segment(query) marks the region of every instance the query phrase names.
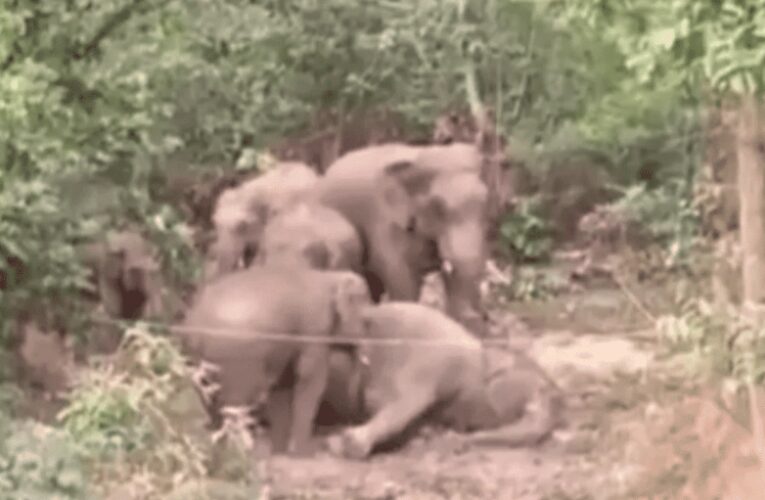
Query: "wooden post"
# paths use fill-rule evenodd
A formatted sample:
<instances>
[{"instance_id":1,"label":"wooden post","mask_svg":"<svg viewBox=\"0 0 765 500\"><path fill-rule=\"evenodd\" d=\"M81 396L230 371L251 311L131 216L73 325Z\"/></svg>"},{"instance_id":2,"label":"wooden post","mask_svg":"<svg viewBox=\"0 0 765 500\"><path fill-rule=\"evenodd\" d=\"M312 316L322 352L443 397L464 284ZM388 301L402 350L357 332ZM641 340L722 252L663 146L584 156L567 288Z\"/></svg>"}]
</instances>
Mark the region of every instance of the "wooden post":
<instances>
[{"instance_id":1,"label":"wooden post","mask_svg":"<svg viewBox=\"0 0 765 500\"><path fill-rule=\"evenodd\" d=\"M761 106L757 95L752 94L742 95L737 132L738 189L739 193L739 222L742 256L743 302L753 306L765 305L765 164L764 160L765 144L762 137Z\"/></svg>"}]
</instances>

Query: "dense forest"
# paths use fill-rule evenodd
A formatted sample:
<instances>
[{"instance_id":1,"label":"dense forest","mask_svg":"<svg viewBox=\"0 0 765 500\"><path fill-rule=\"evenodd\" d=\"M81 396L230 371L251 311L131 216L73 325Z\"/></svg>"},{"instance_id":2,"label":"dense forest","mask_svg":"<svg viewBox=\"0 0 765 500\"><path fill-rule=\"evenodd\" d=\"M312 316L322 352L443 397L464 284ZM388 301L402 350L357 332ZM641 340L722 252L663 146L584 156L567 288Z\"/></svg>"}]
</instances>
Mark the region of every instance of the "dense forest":
<instances>
[{"instance_id":1,"label":"dense forest","mask_svg":"<svg viewBox=\"0 0 765 500\"><path fill-rule=\"evenodd\" d=\"M535 486L508 496L447 482L421 490L398 484L416 498L681 498L755 498L765 469L761 383L765 372L765 341L760 310L765 298L765 132L761 93L765 87L765 5L753 0L417 0L280 0L0 0L0 499L85 499L250 498L261 480L247 456L232 446L216 474L208 472L209 445L183 357L165 328L178 319L204 271L204 257L212 238L212 215L219 193L285 160L306 162L320 174L342 154L368 145L399 141L422 145L438 140L446 122L451 140L475 142L502 158L503 173L488 183L502 200L492 221L493 307L518 321L532 313L551 322L563 303L601 286L620 300L612 308L643 326L653 361L632 379L609 383L600 403L585 403L601 419L622 412L577 454L590 456L603 477L617 477L608 467L628 460L642 471L617 486L588 481L593 472L569 464L560 478L537 472L521 479ZM156 248L164 292L172 306L151 321L103 321L82 249L104 235L136 226ZM615 420L695 432L711 441L689 446L686 435L669 437L644 429L657 454L667 453L660 465L646 449L627 452L619 431L638 436ZM102 336L116 337L120 347L109 363L91 351ZM390 493L343 492L332 498L411 498ZM73 388L48 387L68 369L78 373ZM630 329L624 320L610 318L604 336ZM571 270L560 262L574 253L579 260ZM612 363L595 352L590 363Z\"/></svg>"}]
</instances>

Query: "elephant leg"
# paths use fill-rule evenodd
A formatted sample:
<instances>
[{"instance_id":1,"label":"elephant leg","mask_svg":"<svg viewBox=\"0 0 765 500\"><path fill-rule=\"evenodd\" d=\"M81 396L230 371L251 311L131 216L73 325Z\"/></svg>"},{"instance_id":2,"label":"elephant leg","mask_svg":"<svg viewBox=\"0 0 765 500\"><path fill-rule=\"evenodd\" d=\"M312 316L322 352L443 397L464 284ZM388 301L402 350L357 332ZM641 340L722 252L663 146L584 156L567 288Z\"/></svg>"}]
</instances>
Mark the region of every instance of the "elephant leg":
<instances>
[{"instance_id":1,"label":"elephant leg","mask_svg":"<svg viewBox=\"0 0 765 500\"><path fill-rule=\"evenodd\" d=\"M298 455L305 455L310 454L313 425L323 395L327 384L329 368L329 351L327 347L318 345L306 348L298 360L295 368L296 382L294 388L291 434L287 453Z\"/></svg>"},{"instance_id":2,"label":"elephant leg","mask_svg":"<svg viewBox=\"0 0 765 500\"><path fill-rule=\"evenodd\" d=\"M411 389L408 393L393 401L379 410L366 424L350 428L343 432L341 436L330 440L329 447L333 452L350 458L359 459L366 458L372 451L375 446L392 438L404 431L410 424L430 407L435 401L432 391L424 389L419 390Z\"/></svg>"},{"instance_id":3,"label":"elephant leg","mask_svg":"<svg viewBox=\"0 0 765 500\"><path fill-rule=\"evenodd\" d=\"M376 245L371 251L369 267L381 280L385 287L389 300L404 301L417 301L419 293L420 281L408 264L404 250L396 248L398 239L388 235L388 240L372 241Z\"/></svg>"},{"instance_id":4,"label":"elephant leg","mask_svg":"<svg viewBox=\"0 0 765 500\"><path fill-rule=\"evenodd\" d=\"M374 303L378 303L381 301L383 293L385 292L385 286L381 279L374 273L366 270L363 274L369 288L371 298Z\"/></svg>"},{"instance_id":5,"label":"elephant leg","mask_svg":"<svg viewBox=\"0 0 765 500\"><path fill-rule=\"evenodd\" d=\"M289 438L290 426L293 417L292 412L292 403L293 391L289 388L281 388L271 392L266 410L269 423L271 450L272 453L283 453L287 450Z\"/></svg>"}]
</instances>

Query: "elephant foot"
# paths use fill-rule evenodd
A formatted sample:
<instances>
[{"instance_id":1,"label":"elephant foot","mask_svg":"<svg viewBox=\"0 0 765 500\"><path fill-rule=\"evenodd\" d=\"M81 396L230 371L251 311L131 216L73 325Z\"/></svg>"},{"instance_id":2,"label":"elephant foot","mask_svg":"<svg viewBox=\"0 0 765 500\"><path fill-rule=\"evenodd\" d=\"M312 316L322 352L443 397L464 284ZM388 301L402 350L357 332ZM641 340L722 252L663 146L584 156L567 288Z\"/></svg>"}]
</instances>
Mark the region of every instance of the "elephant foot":
<instances>
[{"instance_id":1,"label":"elephant foot","mask_svg":"<svg viewBox=\"0 0 765 500\"><path fill-rule=\"evenodd\" d=\"M361 460L366 458L370 455L372 448L372 443L368 436L367 429L363 426L349 429L342 432L341 434L332 436L327 439L327 444L329 449L333 454L356 460Z\"/></svg>"}]
</instances>

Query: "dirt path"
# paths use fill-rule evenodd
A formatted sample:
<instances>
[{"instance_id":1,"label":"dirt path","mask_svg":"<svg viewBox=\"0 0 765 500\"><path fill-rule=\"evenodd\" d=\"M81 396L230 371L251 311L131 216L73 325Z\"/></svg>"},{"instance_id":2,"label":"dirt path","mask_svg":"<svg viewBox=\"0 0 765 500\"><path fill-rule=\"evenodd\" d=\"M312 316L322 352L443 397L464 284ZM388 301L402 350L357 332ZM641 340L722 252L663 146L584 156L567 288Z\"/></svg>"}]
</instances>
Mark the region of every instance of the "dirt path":
<instances>
[{"instance_id":1,"label":"dirt path","mask_svg":"<svg viewBox=\"0 0 765 500\"><path fill-rule=\"evenodd\" d=\"M460 450L450 433L432 431L416 438L401 449L375 455L367 462L346 461L327 456L305 459L277 458L272 463L275 497L283 499L357 499L372 500L395 499L466 499L531 500L613 499L622 498L629 479L629 469L620 465L621 449L607 454L602 453L612 414L634 407L637 402L634 390L654 357L648 348L640 347L635 334L592 334L586 331L521 328L516 327L511 341L514 345L527 351L559 382L568 395L570 426L555 433L553 438L539 448L515 450L490 448ZM618 300L612 302L615 313L625 305ZM535 323L534 318L525 318L527 323ZM554 315L548 308L544 314Z\"/></svg>"}]
</instances>

